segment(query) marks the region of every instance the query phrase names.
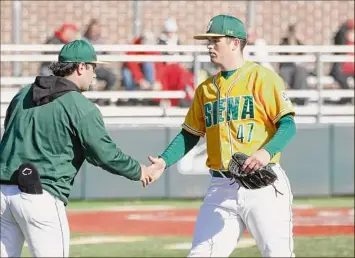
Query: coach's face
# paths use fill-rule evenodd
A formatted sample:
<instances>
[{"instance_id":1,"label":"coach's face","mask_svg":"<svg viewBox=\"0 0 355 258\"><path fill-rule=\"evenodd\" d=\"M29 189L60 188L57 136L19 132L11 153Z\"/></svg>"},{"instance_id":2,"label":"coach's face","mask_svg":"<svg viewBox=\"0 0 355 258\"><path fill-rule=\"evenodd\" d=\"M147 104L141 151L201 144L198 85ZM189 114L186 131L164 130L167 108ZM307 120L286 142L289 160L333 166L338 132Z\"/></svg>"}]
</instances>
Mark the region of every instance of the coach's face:
<instances>
[{"instance_id":1,"label":"coach's face","mask_svg":"<svg viewBox=\"0 0 355 258\"><path fill-rule=\"evenodd\" d=\"M95 68L96 70L96 64L90 63L80 63L79 68L78 66L80 76L81 86L81 91L87 91L92 83L93 81L96 77Z\"/></svg>"},{"instance_id":2,"label":"coach's face","mask_svg":"<svg viewBox=\"0 0 355 258\"><path fill-rule=\"evenodd\" d=\"M224 64L226 60L230 58L233 48L232 39L227 37L211 37L209 38L208 39L208 43L207 47L209 51L210 59L211 57L211 62L218 65Z\"/></svg>"}]
</instances>

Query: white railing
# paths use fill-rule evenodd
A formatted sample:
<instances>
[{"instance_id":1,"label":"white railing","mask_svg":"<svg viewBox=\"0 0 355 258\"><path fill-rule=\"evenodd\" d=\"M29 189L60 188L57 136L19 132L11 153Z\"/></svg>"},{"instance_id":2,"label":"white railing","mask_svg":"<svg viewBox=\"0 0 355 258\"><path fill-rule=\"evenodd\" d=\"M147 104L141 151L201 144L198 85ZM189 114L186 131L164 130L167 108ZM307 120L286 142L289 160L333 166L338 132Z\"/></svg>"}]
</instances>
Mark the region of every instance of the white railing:
<instances>
[{"instance_id":1,"label":"white railing","mask_svg":"<svg viewBox=\"0 0 355 258\"><path fill-rule=\"evenodd\" d=\"M341 107L323 107L322 103L324 99L338 99L342 97L354 97L354 90L323 90L324 85L334 83L333 77L322 75L322 67L324 63L342 62L354 62L354 56L348 55L348 53L354 53L354 46L335 46L327 45L305 46L285 46L271 45L269 46L247 46L244 51L246 59L259 62L272 62L276 63L283 62L315 63L317 76L310 76L306 79L310 85L316 85L316 90L303 90L295 91L289 90L288 95L292 98L296 97L305 98L318 103L310 107L297 107L300 115L299 120L311 122L317 121L320 122L348 121L353 122L353 106ZM104 55L98 55L98 59L102 61L115 62L133 61L172 62L193 62L195 72L195 85L197 81L197 75L200 68L200 63L210 61L207 48L203 45L184 45L174 46L152 45L95 45L95 50L99 52L104 51L108 53ZM43 51L59 52L63 45L24 45L2 44L0 49L1 51L1 62L29 62L56 61L58 54L44 54ZM100 91L98 92L89 92L83 93L89 98L107 98L114 102L122 98L157 98L161 99L180 98L185 98L185 92L162 92L158 91L148 92L127 92L123 91L111 92ZM22 77L1 77L0 85L23 85L33 83L35 76L24 76ZM113 121L119 119L116 114L123 114L115 107L99 107L104 110L102 114ZM144 52L154 52L159 51L168 52L185 53L182 55L125 55L127 51ZM2 88L1 97L1 115L6 107L8 100L12 98L16 91L5 91ZM136 115L146 117L152 114L150 109L138 107L135 109L130 109L130 111L138 110ZM166 115L173 109L168 109L156 107L155 111L158 117L161 112ZM269 55L251 55L252 52L257 53L261 51L266 51ZM160 124L163 120L160 117L156 122ZM177 108L178 112L185 112L186 110ZM291 55L282 55L282 53L291 53ZM133 118L135 113L129 113ZM298 55L298 53L303 53L303 55ZM122 109L128 110L126 107Z\"/></svg>"},{"instance_id":2,"label":"white railing","mask_svg":"<svg viewBox=\"0 0 355 258\"><path fill-rule=\"evenodd\" d=\"M154 45L95 45L95 50L109 52L108 54L102 55L98 55L98 59L102 61L115 62L133 61L166 62L191 62L195 61L202 62L210 62L206 46L196 45L180 45L176 46ZM321 53L321 62L353 62L353 57L345 54L354 52L354 48L350 46L327 46L323 45L315 46L283 46L272 45L264 47L254 46L246 46L245 51L246 58L252 61L265 62L315 62L317 58L314 53ZM57 60L57 54L42 54L44 53L35 54L32 52L42 52L44 51L59 52L63 45L23 45L1 44L1 62L19 62L23 61L32 62L53 61ZM183 52L188 54L180 55L124 55L126 51L145 52L150 52L163 51L179 53ZM272 55L262 56L250 56L250 52L259 52L263 50ZM306 55L276 55L273 53L301 53ZM31 52L28 54L17 54L21 52ZM342 53L342 55L332 55L335 53ZM10 54L4 54L4 52L14 52ZM111 54L115 52L121 52L118 54Z\"/></svg>"},{"instance_id":3,"label":"white railing","mask_svg":"<svg viewBox=\"0 0 355 258\"><path fill-rule=\"evenodd\" d=\"M106 123L125 126L132 125L136 126L143 125L170 126L176 126L181 124L183 118L186 114L187 108L168 107L164 106L156 107L147 107L135 106L131 107L109 106L98 106L102 113ZM296 123L354 123L354 106L350 105L339 106L335 105L320 105L316 102L303 106L295 106L295 110L297 114ZM163 99L180 99L185 97L186 93L183 91L141 91L137 92L133 91L116 91L104 92L89 91L83 93L88 99L97 99L99 97L105 99L110 99L113 103L120 99L124 99L133 98L138 96L142 99L152 99L156 98ZM0 104L1 123L3 123L8 106L12 99L18 91L17 89L7 89L1 88L1 106ZM290 90L287 95L291 98L307 95L310 101L318 101L320 95L317 90ZM322 97L325 99L330 99L353 96L353 90L322 90Z\"/></svg>"},{"instance_id":4,"label":"white railing","mask_svg":"<svg viewBox=\"0 0 355 258\"><path fill-rule=\"evenodd\" d=\"M135 61L150 62L193 62L196 73L195 83L197 80L197 75L200 68L200 63L210 61L207 48L203 45L182 45L176 46L154 45L94 45L96 51L107 51L106 55L98 55L98 59L102 61L113 62ZM247 59L252 61L273 63L286 62L315 63L320 67L323 63L342 62L353 62L353 56L347 55L347 53L354 53L354 47L350 46L317 45L309 46L286 46L271 45L267 46L246 46L245 51L245 55ZM59 52L63 45L48 45L44 44L30 45L2 44L0 49L1 51L1 62L30 62L57 61L57 54L44 54L43 51ZM2 77L0 85L18 85L32 83L34 76L25 76L15 77ZM308 84L313 85L333 84L334 80L329 76L319 75L318 77L312 76L308 76ZM179 53L184 52L184 55L125 55L126 51L147 52L163 51ZM266 55L250 55L251 52L258 53L269 53ZM283 53L293 53L293 55L278 55ZM304 55L296 55L296 53L304 53ZM336 56L332 53L338 53Z\"/></svg>"},{"instance_id":5,"label":"white railing","mask_svg":"<svg viewBox=\"0 0 355 258\"><path fill-rule=\"evenodd\" d=\"M34 82L35 76L12 77L8 76L5 76L0 78L0 85L25 85ZM321 84L324 85L330 85L334 83L334 81L333 77L329 76L323 76L321 79ZM307 80L308 85L313 86L317 84L317 80L316 76L309 76L308 75Z\"/></svg>"},{"instance_id":6,"label":"white railing","mask_svg":"<svg viewBox=\"0 0 355 258\"><path fill-rule=\"evenodd\" d=\"M88 99L106 99L112 102L116 102L122 99L132 99L136 98L143 99L182 99L186 97L186 91L88 91L83 93ZM346 97L354 97L354 90L350 89L346 90L323 90L320 95L318 90L313 89L311 90L288 90L287 93L290 98L304 98L311 102L317 102L320 97L325 100L334 100ZM1 88L1 104L9 104L12 99L17 93L19 89L13 88Z\"/></svg>"},{"instance_id":7,"label":"white railing","mask_svg":"<svg viewBox=\"0 0 355 258\"><path fill-rule=\"evenodd\" d=\"M257 46L248 45L244 48L246 52L255 51L259 49L264 49L269 53L317 53L315 52L324 53L353 53L355 49L351 46L325 45L279 45ZM176 46L166 45L114 45L106 44L104 45L94 45L95 50L98 52L102 51L115 52L127 52L131 51L138 52L178 52L208 52L206 45L180 45ZM63 45L58 44L54 45L42 44L23 44L19 45L15 44L1 44L0 52L37 52L50 51L59 52Z\"/></svg>"},{"instance_id":8,"label":"white railing","mask_svg":"<svg viewBox=\"0 0 355 258\"><path fill-rule=\"evenodd\" d=\"M151 125L164 127L167 126L179 126L181 125L188 110L187 108L169 107L143 107L139 106L127 107L103 106L98 106L104 118L104 120L107 125L123 126L144 126ZM318 120L318 114L319 110L318 105L314 104L313 105L301 106L295 106L296 117L295 118L296 123L304 123L308 124L319 123L347 123L354 124L354 106L321 106L321 110L322 115ZM1 104L1 125L3 125L8 105Z\"/></svg>"}]
</instances>

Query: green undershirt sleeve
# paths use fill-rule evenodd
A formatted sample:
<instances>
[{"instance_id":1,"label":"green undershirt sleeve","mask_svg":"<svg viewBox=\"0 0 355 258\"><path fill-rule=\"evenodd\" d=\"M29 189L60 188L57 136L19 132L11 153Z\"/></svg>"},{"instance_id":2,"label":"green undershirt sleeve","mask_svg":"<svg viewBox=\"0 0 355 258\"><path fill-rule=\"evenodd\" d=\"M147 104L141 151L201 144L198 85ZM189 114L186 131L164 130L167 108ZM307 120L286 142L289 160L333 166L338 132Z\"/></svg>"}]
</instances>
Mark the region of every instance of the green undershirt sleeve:
<instances>
[{"instance_id":1,"label":"green undershirt sleeve","mask_svg":"<svg viewBox=\"0 0 355 258\"><path fill-rule=\"evenodd\" d=\"M276 127L277 125L277 130L274 136L270 140L263 148L264 149L269 152L270 156L272 157L277 153L282 151L285 147L293 138L296 134L296 127L293 116L290 114L288 114L284 116L277 122Z\"/></svg>"},{"instance_id":2,"label":"green undershirt sleeve","mask_svg":"<svg viewBox=\"0 0 355 258\"><path fill-rule=\"evenodd\" d=\"M178 161L188 153L198 142L200 138L200 137L192 134L183 129L176 136L161 155L159 157L163 158L166 163L166 167L169 167Z\"/></svg>"},{"instance_id":3,"label":"green undershirt sleeve","mask_svg":"<svg viewBox=\"0 0 355 258\"><path fill-rule=\"evenodd\" d=\"M171 142L161 155L159 157L163 158L166 163L166 167L169 167L178 161L188 153L199 141L200 137L192 134L183 129L182 129ZM289 114L284 116L278 121L277 125L278 129L274 136L263 148L269 152L272 157L277 153L284 149L284 148L291 140L295 136L296 132L296 128L293 116Z\"/></svg>"}]
</instances>

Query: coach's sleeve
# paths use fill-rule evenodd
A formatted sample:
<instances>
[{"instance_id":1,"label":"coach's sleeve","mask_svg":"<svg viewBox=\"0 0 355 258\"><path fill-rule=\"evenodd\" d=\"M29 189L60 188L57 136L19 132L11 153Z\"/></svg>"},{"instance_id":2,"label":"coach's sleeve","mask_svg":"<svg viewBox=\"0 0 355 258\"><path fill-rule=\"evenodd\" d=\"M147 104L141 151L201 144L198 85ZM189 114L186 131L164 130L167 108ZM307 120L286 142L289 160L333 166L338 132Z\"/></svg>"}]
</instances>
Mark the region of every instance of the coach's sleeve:
<instances>
[{"instance_id":1,"label":"coach's sleeve","mask_svg":"<svg viewBox=\"0 0 355 258\"><path fill-rule=\"evenodd\" d=\"M10 103L6 111L4 123L4 129L6 130L9 123L11 119L12 115L16 108L21 98L21 94L22 96L24 92L26 94L30 88L30 87L28 84L27 86L19 90L13 98Z\"/></svg>"},{"instance_id":2,"label":"coach's sleeve","mask_svg":"<svg viewBox=\"0 0 355 258\"><path fill-rule=\"evenodd\" d=\"M12 114L14 103L15 98L13 99L12 99L6 111L6 113L4 123L4 128L6 131L8 123Z\"/></svg>"},{"instance_id":3,"label":"coach's sleeve","mask_svg":"<svg viewBox=\"0 0 355 258\"><path fill-rule=\"evenodd\" d=\"M281 117L287 114L295 115L295 111L294 111L292 103L288 97L285 88L283 79L279 75L275 73L270 71L267 76L265 76L261 82L261 85L259 93L259 98L263 104L265 108L267 114L270 120L275 124L278 122Z\"/></svg>"},{"instance_id":4,"label":"coach's sleeve","mask_svg":"<svg viewBox=\"0 0 355 258\"><path fill-rule=\"evenodd\" d=\"M206 129L205 127L205 123L203 106L203 102L202 98L201 89L202 88L198 87L195 94L192 104L189 109L184 122L182 126L185 130L194 135L204 137Z\"/></svg>"},{"instance_id":5,"label":"coach's sleeve","mask_svg":"<svg viewBox=\"0 0 355 258\"><path fill-rule=\"evenodd\" d=\"M101 113L96 107L95 109L86 114L81 120L77 130L85 155L86 160L93 165L98 166L111 173L123 176L129 179L138 181L141 176L141 168L139 162L131 157L125 154L117 147L115 143L108 134L105 128Z\"/></svg>"}]
</instances>

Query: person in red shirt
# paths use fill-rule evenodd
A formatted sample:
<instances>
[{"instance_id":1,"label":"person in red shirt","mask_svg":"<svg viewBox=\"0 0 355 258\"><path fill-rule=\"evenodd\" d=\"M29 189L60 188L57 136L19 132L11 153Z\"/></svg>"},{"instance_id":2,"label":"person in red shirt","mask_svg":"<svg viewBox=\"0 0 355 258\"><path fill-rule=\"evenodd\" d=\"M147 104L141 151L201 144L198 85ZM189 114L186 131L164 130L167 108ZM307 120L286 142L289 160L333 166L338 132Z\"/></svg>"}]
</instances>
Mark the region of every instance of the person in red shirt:
<instances>
[{"instance_id":1,"label":"person in red shirt","mask_svg":"<svg viewBox=\"0 0 355 258\"><path fill-rule=\"evenodd\" d=\"M178 63L166 63L162 73L161 79L162 85L162 90L177 91L185 91L187 96L183 99L170 99L170 106L178 106L185 107L190 106L194 95L194 74Z\"/></svg>"},{"instance_id":2,"label":"person in red shirt","mask_svg":"<svg viewBox=\"0 0 355 258\"><path fill-rule=\"evenodd\" d=\"M160 68L163 64L159 62L124 62L122 68L122 81L123 85L126 90L153 90L161 88L160 83L159 76L159 72ZM149 32L145 32L140 36L133 41L132 44L137 45L143 44L148 45L155 45L154 36ZM156 55L161 53L159 52L135 52L127 52L127 55Z\"/></svg>"},{"instance_id":3,"label":"person in red shirt","mask_svg":"<svg viewBox=\"0 0 355 258\"><path fill-rule=\"evenodd\" d=\"M66 22L68 23L66 23L62 24L60 28L55 31L53 35L46 40L45 44L63 44L63 45L72 41L76 39L77 38L78 28L75 24ZM45 76L52 75L52 71L49 68L49 64L50 66L51 62L44 62L41 65L39 74ZM57 52L44 52L44 54L57 54Z\"/></svg>"},{"instance_id":4,"label":"person in red shirt","mask_svg":"<svg viewBox=\"0 0 355 258\"><path fill-rule=\"evenodd\" d=\"M345 36L347 41L346 44L354 47L354 20L350 20L349 22L348 20L348 28L347 32ZM343 65L342 69L344 74L347 76L353 77L354 79L354 62L345 62ZM354 55L353 51L352 53L349 53L349 55L354 56Z\"/></svg>"},{"instance_id":5,"label":"person in red shirt","mask_svg":"<svg viewBox=\"0 0 355 258\"><path fill-rule=\"evenodd\" d=\"M344 62L342 63L334 63L331 69L330 74L338 83L342 89L349 89L350 87L349 81L354 79L354 62ZM334 40L334 45L350 45L354 46L354 20L349 20L343 24L339 29L335 35ZM349 55L354 55L354 53L349 53Z\"/></svg>"},{"instance_id":6,"label":"person in red shirt","mask_svg":"<svg viewBox=\"0 0 355 258\"><path fill-rule=\"evenodd\" d=\"M189 106L193 98L194 92L194 84L193 86L194 79L193 72L188 69L184 64L173 62L165 62L163 68L160 75L162 86L162 90L177 91L185 91L187 96L183 99L170 99L170 106ZM163 26L162 31L157 41L159 45L165 45L176 46L181 44L178 33L178 26L175 18L171 17L165 21ZM168 51L161 54L168 55L182 55L185 53L174 52L170 52Z\"/></svg>"}]
</instances>

